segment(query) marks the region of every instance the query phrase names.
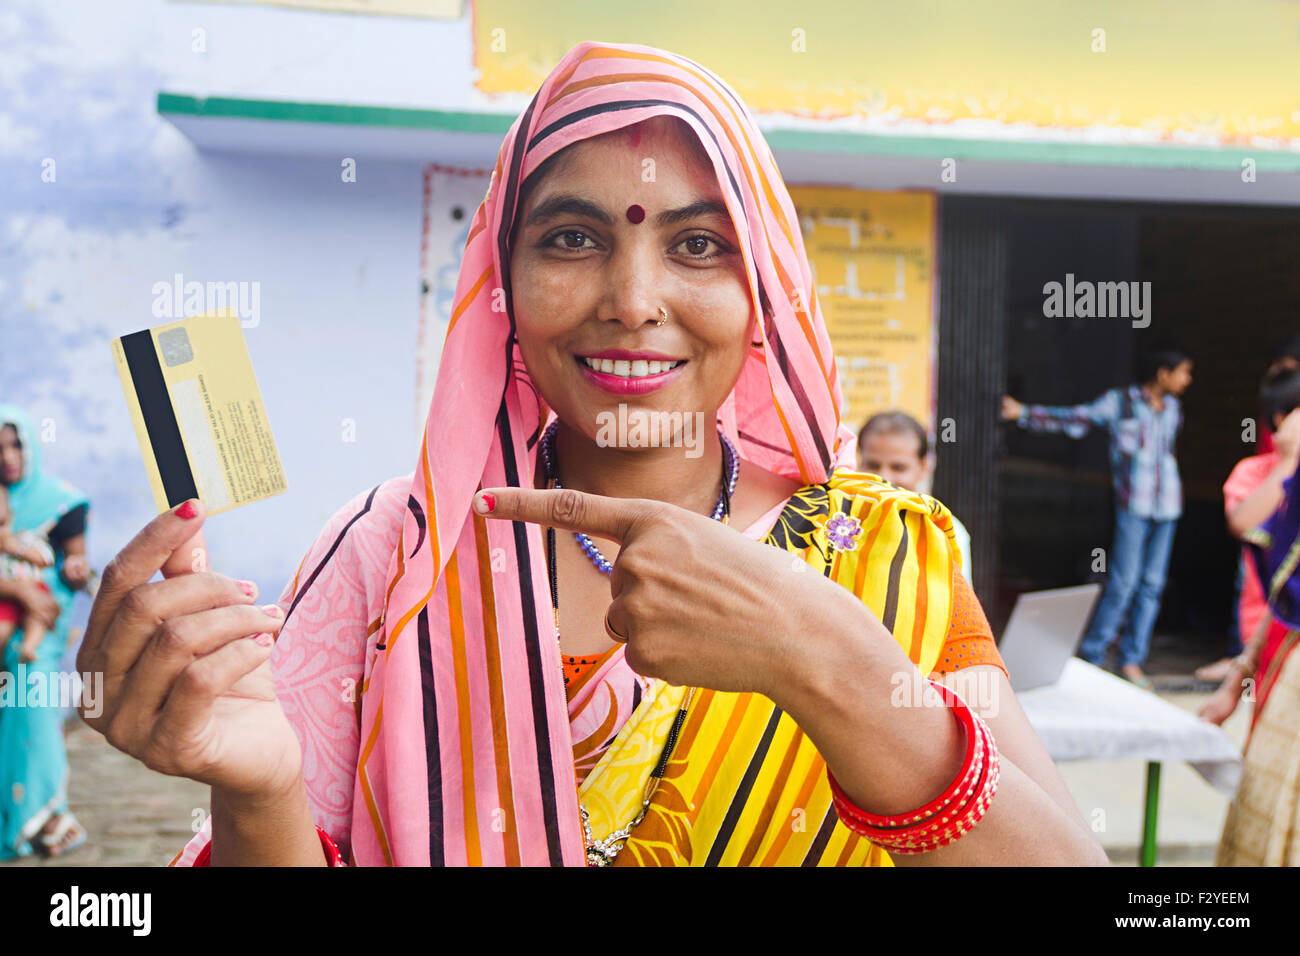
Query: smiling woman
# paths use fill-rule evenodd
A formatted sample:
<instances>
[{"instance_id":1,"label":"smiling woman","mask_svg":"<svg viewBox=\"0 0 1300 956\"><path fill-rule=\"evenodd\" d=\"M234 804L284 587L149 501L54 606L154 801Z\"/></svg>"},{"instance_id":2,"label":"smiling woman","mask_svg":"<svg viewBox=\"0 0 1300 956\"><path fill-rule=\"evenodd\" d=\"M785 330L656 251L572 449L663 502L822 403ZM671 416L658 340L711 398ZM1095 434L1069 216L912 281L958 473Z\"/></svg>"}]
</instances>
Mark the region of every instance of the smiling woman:
<instances>
[{"instance_id":1,"label":"smiling woman","mask_svg":"<svg viewBox=\"0 0 1300 956\"><path fill-rule=\"evenodd\" d=\"M361 865L888 865L895 863L1104 863L1104 857L1015 701L978 604L957 570L950 515L939 502L853 471L854 435L839 421L840 387L793 206L762 135L733 91L702 65L646 46L583 43L566 54L511 129L471 228L419 461L414 472L356 497L326 526L275 606L257 613L229 578L190 571L185 555L201 540L201 505L189 504L152 522L117 558L95 605L81 664L106 670L105 728L114 744L159 769L212 784L212 821L173 861L185 865L348 861ZM668 423L656 442L610 441L601 424L613 414ZM709 423L691 455L682 433L698 417ZM279 631L273 653L238 636ZM168 580L145 584L160 566Z\"/></svg>"}]
</instances>

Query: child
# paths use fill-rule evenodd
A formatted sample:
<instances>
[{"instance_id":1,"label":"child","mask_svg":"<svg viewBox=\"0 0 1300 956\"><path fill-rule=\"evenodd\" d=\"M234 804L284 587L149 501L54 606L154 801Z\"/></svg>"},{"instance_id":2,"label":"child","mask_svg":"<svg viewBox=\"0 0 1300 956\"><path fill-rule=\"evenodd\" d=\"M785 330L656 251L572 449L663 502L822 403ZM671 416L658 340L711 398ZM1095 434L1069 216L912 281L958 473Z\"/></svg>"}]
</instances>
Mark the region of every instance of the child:
<instances>
[{"instance_id":1,"label":"child","mask_svg":"<svg viewBox=\"0 0 1300 956\"><path fill-rule=\"evenodd\" d=\"M918 491L929 476L933 466L926 430L912 417L898 409L875 414L863 426L859 433L858 456L860 470L877 475L906 490ZM953 515L954 530L960 552L963 572L968 581L972 580L969 532Z\"/></svg>"},{"instance_id":2,"label":"child","mask_svg":"<svg viewBox=\"0 0 1300 956\"><path fill-rule=\"evenodd\" d=\"M0 578L11 580L35 579L41 588L48 591L48 587L41 579L41 569L54 564L53 550L37 531L11 532L12 519L7 488L0 484ZM44 637L47 629L37 616L26 612L22 606L14 601L0 600L0 658L20 622L23 629L23 639L19 649L19 660L27 664L35 661L37 649Z\"/></svg>"}]
</instances>

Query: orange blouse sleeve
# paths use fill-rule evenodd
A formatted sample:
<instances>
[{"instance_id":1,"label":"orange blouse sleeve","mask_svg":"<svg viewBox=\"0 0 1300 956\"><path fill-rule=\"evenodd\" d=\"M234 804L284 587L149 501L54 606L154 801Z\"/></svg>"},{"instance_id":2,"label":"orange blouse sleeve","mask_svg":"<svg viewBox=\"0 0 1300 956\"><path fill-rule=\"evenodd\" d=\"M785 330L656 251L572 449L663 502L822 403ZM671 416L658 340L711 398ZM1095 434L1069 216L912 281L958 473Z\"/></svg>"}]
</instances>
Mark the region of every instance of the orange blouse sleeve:
<instances>
[{"instance_id":1,"label":"orange blouse sleeve","mask_svg":"<svg viewBox=\"0 0 1300 956\"><path fill-rule=\"evenodd\" d=\"M954 567L953 608L948 631L934 671L945 674L975 665L993 665L1007 674L1007 670L998 650L987 618L966 577Z\"/></svg>"}]
</instances>

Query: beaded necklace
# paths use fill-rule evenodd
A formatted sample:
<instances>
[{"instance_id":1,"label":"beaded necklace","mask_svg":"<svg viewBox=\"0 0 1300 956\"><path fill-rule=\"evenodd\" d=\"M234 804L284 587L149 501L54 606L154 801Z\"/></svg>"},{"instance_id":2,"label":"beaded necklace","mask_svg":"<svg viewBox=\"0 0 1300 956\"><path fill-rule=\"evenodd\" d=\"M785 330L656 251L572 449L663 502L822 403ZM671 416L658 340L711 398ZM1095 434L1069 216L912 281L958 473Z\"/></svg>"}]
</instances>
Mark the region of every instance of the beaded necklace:
<instances>
[{"instance_id":1,"label":"beaded necklace","mask_svg":"<svg viewBox=\"0 0 1300 956\"><path fill-rule=\"evenodd\" d=\"M587 865L592 868L611 865L625 845L633 830L645 817L654 794L665 772L695 693L695 688L690 687L671 727L661 755L644 788L642 805L634 819L599 841L593 837L588 810L579 803ZM711 517L725 524L729 523L730 502L738 480L739 460L734 448L720 429L718 433L724 447L722 491ZM560 640L558 605L558 574L555 547L555 529L547 527L547 561L557 645ZM541 452L549 488L560 488L553 450L553 437L558 426L558 419L545 432L541 441ZM586 534L574 532L579 544L601 573L610 575L613 567ZM563 671L563 657L561 653L561 667Z\"/></svg>"}]
</instances>

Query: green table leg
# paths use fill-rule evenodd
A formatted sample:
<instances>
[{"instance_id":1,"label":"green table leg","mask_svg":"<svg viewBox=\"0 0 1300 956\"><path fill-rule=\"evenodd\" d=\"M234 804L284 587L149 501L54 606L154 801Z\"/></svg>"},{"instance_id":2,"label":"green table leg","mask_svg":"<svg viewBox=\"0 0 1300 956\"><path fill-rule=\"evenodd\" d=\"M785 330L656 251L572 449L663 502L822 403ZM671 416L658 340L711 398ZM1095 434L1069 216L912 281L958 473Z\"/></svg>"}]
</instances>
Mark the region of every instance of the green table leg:
<instances>
[{"instance_id":1,"label":"green table leg","mask_svg":"<svg viewBox=\"0 0 1300 956\"><path fill-rule=\"evenodd\" d=\"M1161 766L1160 762L1148 762L1147 767L1145 808L1140 866L1153 868L1156 864L1158 803L1159 799L1159 785Z\"/></svg>"}]
</instances>

